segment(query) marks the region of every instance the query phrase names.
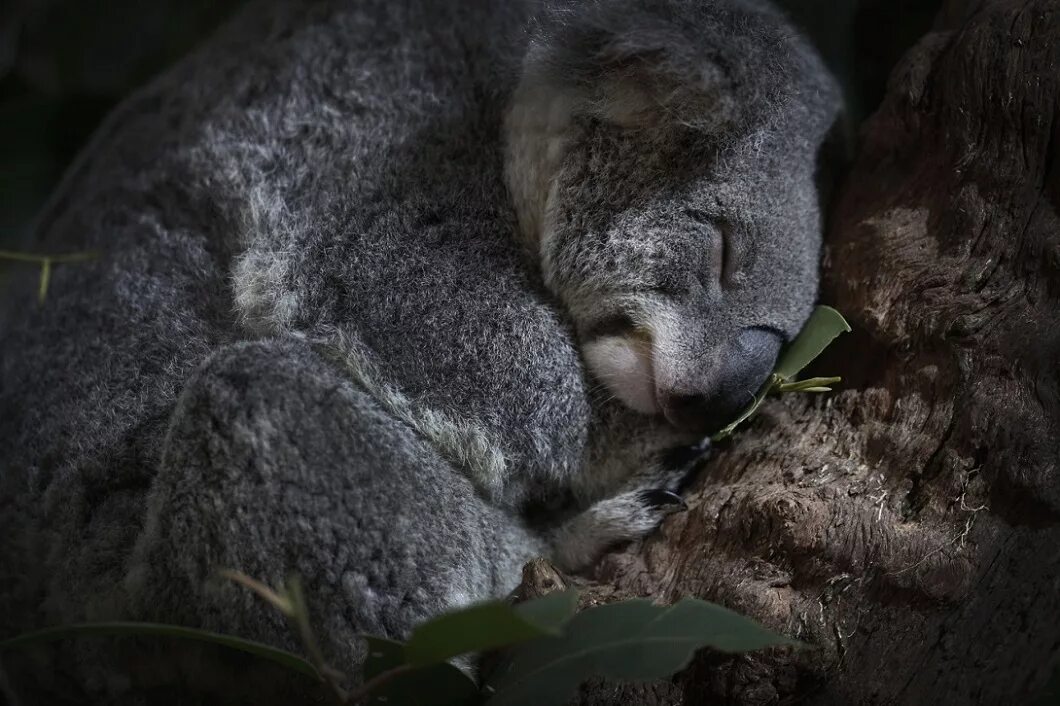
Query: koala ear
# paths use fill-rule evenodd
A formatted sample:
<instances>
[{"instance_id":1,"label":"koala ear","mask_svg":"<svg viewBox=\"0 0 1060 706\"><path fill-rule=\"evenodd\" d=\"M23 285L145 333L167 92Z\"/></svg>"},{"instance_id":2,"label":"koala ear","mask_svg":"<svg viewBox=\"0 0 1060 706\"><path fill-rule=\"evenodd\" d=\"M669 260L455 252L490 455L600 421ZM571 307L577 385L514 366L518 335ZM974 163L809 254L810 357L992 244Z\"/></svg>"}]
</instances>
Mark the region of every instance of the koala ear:
<instances>
[{"instance_id":1,"label":"koala ear","mask_svg":"<svg viewBox=\"0 0 1060 706\"><path fill-rule=\"evenodd\" d=\"M656 127L672 124L684 125L706 132L718 132L737 118L737 107L725 78L716 66L709 64L698 66L675 66L665 50L607 56L611 51L594 57L595 74L582 88L587 98L587 109L594 117L625 128Z\"/></svg>"},{"instance_id":2,"label":"koala ear","mask_svg":"<svg viewBox=\"0 0 1060 706\"><path fill-rule=\"evenodd\" d=\"M641 10L623 11L622 3L595 3L590 1L574 10L553 17L543 23L527 57L526 72L535 74L537 81L555 91L573 94L578 112L625 128L657 127L669 124L679 124L714 133L739 119L739 103L734 94L732 78L709 53L710 39L697 34L686 18L659 15Z\"/></svg>"}]
</instances>

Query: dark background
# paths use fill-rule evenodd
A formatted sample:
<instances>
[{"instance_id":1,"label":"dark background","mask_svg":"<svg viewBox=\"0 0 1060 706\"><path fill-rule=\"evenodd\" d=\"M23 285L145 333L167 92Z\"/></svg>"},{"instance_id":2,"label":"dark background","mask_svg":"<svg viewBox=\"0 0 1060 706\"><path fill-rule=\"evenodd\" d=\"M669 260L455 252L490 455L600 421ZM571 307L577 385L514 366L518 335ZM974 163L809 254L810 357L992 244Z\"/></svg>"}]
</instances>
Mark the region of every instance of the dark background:
<instances>
[{"instance_id":1,"label":"dark background","mask_svg":"<svg viewBox=\"0 0 1060 706\"><path fill-rule=\"evenodd\" d=\"M0 0L0 248L31 250L32 220L70 162L109 110L127 94L185 54L205 38L246 0ZM939 0L781 0L800 24L806 27L847 88L852 126L879 101L891 66L904 50L929 28Z\"/></svg>"}]
</instances>

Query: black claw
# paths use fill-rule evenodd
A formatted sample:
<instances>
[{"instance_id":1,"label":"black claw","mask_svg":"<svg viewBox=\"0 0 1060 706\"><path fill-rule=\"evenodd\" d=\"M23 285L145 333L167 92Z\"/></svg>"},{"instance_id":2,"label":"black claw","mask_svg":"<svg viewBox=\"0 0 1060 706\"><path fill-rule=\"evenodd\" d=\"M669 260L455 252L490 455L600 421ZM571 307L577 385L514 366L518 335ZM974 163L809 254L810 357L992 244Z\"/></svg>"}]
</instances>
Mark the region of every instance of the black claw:
<instances>
[{"instance_id":1,"label":"black claw","mask_svg":"<svg viewBox=\"0 0 1060 706\"><path fill-rule=\"evenodd\" d=\"M669 513L684 511L688 509L684 499L675 493L664 489L654 489L641 492L641 498L648 507L657 508Z\"/></svg>"}]
</instances>

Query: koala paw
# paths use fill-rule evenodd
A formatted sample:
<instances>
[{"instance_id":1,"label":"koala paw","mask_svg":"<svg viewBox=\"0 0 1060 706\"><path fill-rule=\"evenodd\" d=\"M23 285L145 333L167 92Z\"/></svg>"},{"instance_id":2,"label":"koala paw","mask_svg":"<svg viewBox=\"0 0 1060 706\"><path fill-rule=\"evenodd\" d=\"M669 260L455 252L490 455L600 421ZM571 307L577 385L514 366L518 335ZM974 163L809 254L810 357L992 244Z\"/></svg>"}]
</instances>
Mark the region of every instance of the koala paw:
<instances>
[{"instance_id":1,"label":"koala paw","mask_svg":"<svg viewBox=\"0 0 1060 706\"><path fill-rule=\"evenodd\" d=\"M665 514L670 514L687 510L687 505L682 497L674 492L664 489L654 489L650 490L641 491L640 496L640 500L649 508L654 508Z\"/></svg>"},{"instance_id":2,"label":"koala paw","mask_svg":"<svg viewBox=\"0 0 1060 706\"><path fill-rule=\"evenodd\" d=\"M599 501L586 509L559 528L553 536L554 562L564 570L575 572L588 566L609 547L619 542L637 539L654 530L666 516L688 509L684 500L672 491L661 487L628 491Z\"/></svg>"},{"instance_id":3,"label":"koala paw","mask_svg":"<svg viewBox=\"0 0 1060 706\"><path fill-rule=\"evenodd\" d=\"M589 565L610 546L623 541L635 540L653 531L667 516L687 510L687 505L679 494L690 482L711 448L709 438L697 443L673 448L664 453L652 469L631 479L623 491L594 503L557 529L552 538L555 564L568 571L576 571Z\"/></svg>"}]
</instances>

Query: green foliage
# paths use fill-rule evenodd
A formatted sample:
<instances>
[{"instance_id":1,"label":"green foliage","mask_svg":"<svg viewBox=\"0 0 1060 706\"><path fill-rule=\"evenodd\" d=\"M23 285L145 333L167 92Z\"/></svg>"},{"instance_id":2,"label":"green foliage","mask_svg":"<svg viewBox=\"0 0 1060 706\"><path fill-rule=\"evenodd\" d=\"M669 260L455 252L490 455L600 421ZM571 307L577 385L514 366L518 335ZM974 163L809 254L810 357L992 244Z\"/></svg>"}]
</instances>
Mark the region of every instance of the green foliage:
<instances>
[{"instance_id":1,"label":"green foliage","mask_svg":"<svg viewBox=\"0 0 1060 706\"><path fill-rule=\"evenodd\" d=\"M658 606L640 598L591 608L576 615L569 623L562 636L535 640L517 648L487 684L488 706L512 706L566 703L580 683L594 675L629 681L642 681L666 677L684 668L698 649L708 647L727 652L743 652L771 646L799 644L767 630L751 620L719 606L696 599L687 598L670 607Z\"/></svg>"},{"instance_id":2,"label":"green foliage","mask_svg":"<svg viewBox=\"0 0 1060 706\"><path fill-rule=\"evenodd\" d=\"M665 677L685 667L697 649L708 647L728 652L741 652L770 646L798 644L722 607L689 598L667 608L639 599L598 606L574 614L578 595L573 591L562 591L517 606L495 600L447 613L419 626L407 643L368 636L362 688L350 695L336 687L334 692L337 703L366 703L394 706L494 706L563 704L582 681L596 675L622 680L644 680ZM198 640L253 654L318 680L340 682L343 676L320 660L298 596L291 596L293 583L278 593L253 580L230 573L288 616L308 647L310 659L249 640L196 629L148 623L95 623L45 629L0 642L0 651L76 636L155 636ZM449 660L502 647L510 648L500 666L494 670L483 689Z\"/></svg>"},{"instance_id":3,"label":"green foliage","mask_svg":"<svg viewBox=\"0 0 1060 706\"><path fill-rule=\"evenodd\" d=\"M840 334L851 330L849 325L839 312L833 308L821 305L816 308L799 334L781 356L775 368L774 373L787 381L792 379L811 362Z\"/></svg>"},{"instance_id":4,"label":"green foliage","mask_svg":"<svg viewBox=\"0 0 1060 706\"><path fill-rule=\"evenodd\" d=\"M756 395L751 403L736 420L712 436L712 442L729 438L738 426L753 416L769 395L792 392L830 392L831 385L841 381L840 377L819 377L796 381L794 377L811 362L840 334L851 330L849 325L838 311L828 306L818 306L813 313L800 333L782 354L771 376Z\"/></svg>"},{"instance_id":5,"label":"green foliage","mask_svg":"<svg viewBox=\"0 0 1060 706\"><path fill-rule=\"evenodd\" d=\"M551 594L534 601L515 606L499 601L482 603L462 610L443 615L420 626L414 630L405 649L405 659L411 664L417 666L444 661L466 653L494 649L539 637L558 635L561 627L574 614L578 595L573 591L564 591Z\"/></svg>"},{"instance_id":6,"label":"green foliage","mask_svg":"<svg viewBox=\"0 0 1060 706\"><path fill-rule=\"evenodd\" d=\"M667 677L687 665L696 650L706 647L728 652L740 652L795 643L731 611L697 599L685 599L668 608L637 599L589 608L574 615L577 594L566 590L515 606L501 602L483 603L442 615L419 627L407 643L368 637L369 656L363 668L363 688L352 697L390 706L468 706L479 703L488 706L532 706L565 703L580 683L593 676L638 681ZM509 647L502 662L489 674L482 690L446 660L503 647Z\"/></svg>"},{"instance_id":7,"label":"green foliage","mask_svg":"<svg viewBox=\"0 0 1060 706\"><path fill-rule=\"evenodd\" d=\"M481 703L479 688L473 680L458 668L444 661L413 665L407 661L407 645L400 642L374 637L367 637L368 655L363 668L364 686L351 700L390 706L414 705L435 706L471 706ZM468 642L458 633L448 635L455 642ZM452 618L460 613L451 613L440 618Z\"/></svg>"}]
</instances>

